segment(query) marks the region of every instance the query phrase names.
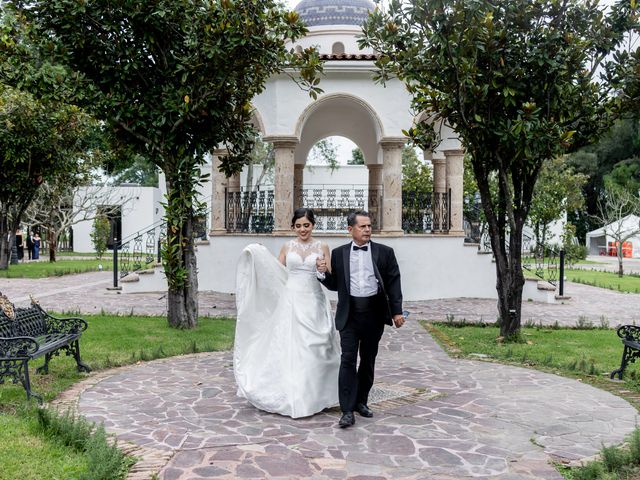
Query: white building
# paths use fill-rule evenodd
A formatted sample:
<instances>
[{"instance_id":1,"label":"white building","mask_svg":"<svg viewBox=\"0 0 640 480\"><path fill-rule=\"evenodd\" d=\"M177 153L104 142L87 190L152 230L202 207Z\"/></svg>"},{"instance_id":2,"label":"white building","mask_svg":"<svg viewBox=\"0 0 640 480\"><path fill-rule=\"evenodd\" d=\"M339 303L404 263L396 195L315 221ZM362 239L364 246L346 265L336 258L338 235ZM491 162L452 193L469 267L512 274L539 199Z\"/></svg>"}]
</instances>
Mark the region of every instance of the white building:
<instances>
[{"instance_id":1,"label":"white building","mask_svg":"<svg viewBox=\"0 0 640 480\"><path fill-rule=\"evenodd\" d=\"M159 188L151 187L143 187L134 184L128 185L124 184L116 187L84 187L77 192L74 202L76 209L79 202L89 198L89 202L93 207L86 217L93 218L96 210L102 208L113 212L108 215L116 225L116 235L120 240L129 238L142 229L162 220L165 213L161 203L162 199L162 192ZM90 236L93 228L93 220L81 221L72 227L74 236L73 249L77 252L94 252L95 249Z\"/></svg>"}]
</instances>

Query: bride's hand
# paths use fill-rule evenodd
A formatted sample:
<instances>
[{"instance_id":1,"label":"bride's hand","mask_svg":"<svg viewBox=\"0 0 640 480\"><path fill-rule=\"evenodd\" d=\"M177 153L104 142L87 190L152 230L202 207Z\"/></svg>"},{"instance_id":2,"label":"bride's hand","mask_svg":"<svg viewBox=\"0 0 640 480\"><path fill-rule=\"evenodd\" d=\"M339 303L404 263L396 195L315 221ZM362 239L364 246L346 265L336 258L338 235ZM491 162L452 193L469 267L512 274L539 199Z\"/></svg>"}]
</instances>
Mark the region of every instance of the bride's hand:
<instances>
[{"instance_id":1,"label":"bride's hand","mask_svg":"<svg viewBox=\"0 0 640 480\"><path fill-rule=\"evenodd\" d=\"M323 255L316 257L316 268L319 273L326 273L327 271L327 267L324 255Z\"/></svg>"}]
</instances>

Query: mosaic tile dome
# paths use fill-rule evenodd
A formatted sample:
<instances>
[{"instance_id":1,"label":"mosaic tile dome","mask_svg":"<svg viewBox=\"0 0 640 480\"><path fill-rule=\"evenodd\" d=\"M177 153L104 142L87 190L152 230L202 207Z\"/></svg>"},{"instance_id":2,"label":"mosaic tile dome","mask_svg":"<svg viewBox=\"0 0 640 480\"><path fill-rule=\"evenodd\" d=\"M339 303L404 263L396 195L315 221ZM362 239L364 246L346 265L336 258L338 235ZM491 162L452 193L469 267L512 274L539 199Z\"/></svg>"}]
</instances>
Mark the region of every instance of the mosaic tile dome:
<instances>
[{"instance_id":1,"label":"mosaic tile dome","mask_svg":"<svg viewBox=\"0 0 640 480\"><path fill-rule=\"evenodd\" d=\"M308 27L330 25L352 25L361 26L368 17L368 12L373 10L376 6L369 0L303 0L295 7L295 11L300 15L301 19Z\"/></svg>"}]
</instances>

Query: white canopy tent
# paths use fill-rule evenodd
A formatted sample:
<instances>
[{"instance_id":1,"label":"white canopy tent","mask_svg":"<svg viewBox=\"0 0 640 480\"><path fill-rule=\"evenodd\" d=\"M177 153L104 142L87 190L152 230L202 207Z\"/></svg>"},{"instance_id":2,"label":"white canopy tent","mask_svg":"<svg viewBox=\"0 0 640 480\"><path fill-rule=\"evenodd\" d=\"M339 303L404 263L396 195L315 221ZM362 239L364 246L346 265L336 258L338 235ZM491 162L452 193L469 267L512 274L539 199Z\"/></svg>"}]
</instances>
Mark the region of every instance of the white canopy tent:
<instances>
[{"instance_id":1,"label":"white canopy tent","mask_svg":"<svg viewBox=\"0 0 640 480\"><path fill-rule=\"evenodd\" d=\"M588 249L589 255L606 255L610 253L615 246L615 238L610 234L615 231L626 232L638 231L640 223L640 217L633 215L628 215L622 219L587 233L586 238L586 245ZM631 246L631 257L636 258L640 258L640 232L626 240Z\"/></svg>"}]
</instances>

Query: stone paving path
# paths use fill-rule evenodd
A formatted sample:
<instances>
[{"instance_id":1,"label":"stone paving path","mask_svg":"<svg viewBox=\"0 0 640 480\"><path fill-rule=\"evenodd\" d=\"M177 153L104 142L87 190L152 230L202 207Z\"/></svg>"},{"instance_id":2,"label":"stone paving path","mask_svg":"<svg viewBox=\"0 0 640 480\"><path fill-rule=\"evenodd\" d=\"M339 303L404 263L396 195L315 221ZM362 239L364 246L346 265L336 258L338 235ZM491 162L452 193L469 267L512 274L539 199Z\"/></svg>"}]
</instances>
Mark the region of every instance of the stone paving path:
<instances>
[{"instance_id":1,"label":"stone paving path","mask_svg":"<svg viewBox=\"0 0 640 480\"><path fill-rule=\"evenodd\" d=\"M103 423L122 440L175 453L159 475L164 480L212 478L436 479L487 478L498 480L529 479L561 479L549 460L569 461L592 456L605 444L618 443L637 425L636 410L622 399L576 381L536 371L478 361L454 360L445 354L423 328L414 322L399 331L388 330L382 340L375 387L397 392L398 398L371 405L375 412L374 419L357 418L355 427L343 431L335 426L340 415L336 408L304 419L295 420L257 410L235 395L231 353L216 353L150 362L113 376L84 391L78 409L90 420Z\"/></svg>"},{"instance_id":2,"label":"stone paving path","mask_svg":"<svg viewBox=\"0 0 640 480\"><path fill-rule=\"evenodd\" d=\"M343 431L335 427L340 414L335 408L305 419L294 420L258 411L236 396L230 352L170 358L97 374L72 392L80 412L91 420L100 421L122 441L137 445L147 469L134 467L131 478L150 478L153 469L161 469L159 476L163 480L213 478L414 479L443 479L477 478L501 480L561 478L549 461L573 461L594 455L604 444L620 443L637 423L637 411L621 398L573 380L531 370L485 362L449 358L414 320L399 330L387 330L381 344L375 389L380 401L371 403L376 415L371 419L357 417L356 426ZM0 290L20 305L33 293L45 308L60 311L161 314L167 309L162 294L123 295L106 289L112 279L109 272L36 280L0 279ZM564 304L523 304L523 319L573 325L581 315L597 324L603 314L612 325L638 320L640 297L570 283L566 291L573 298ZM451 299L408 303L413 318L442 319L449 315L470 320L494 320L497 309L493 300ZM200 296L201 311L209 315L234 315L233 296L209 292Z\"/></svg>"},{"instance_id":3,"label":"stone paving path","mask_svg":"<svg viewBox=\"0 0 640 480\"><path fill-rule=\"evenodd\" d=\"M29 293L34 295L45 308L59 312L98 313L102 311L120 314L165 315L167 310L165 293L123 294L118 291L106 290L112 281L112 272L93 272L77 275L39 279L10 279L0 278L0 290L18 305L29 303ZM640 295L623 293L567 282L564 292L572 298L561 303L551 304L524 301L522 308L522 322L528 322L574 326L580 318L598 325L604 320L612 327L626 323L640 323ZM450 315L459 320L495 322L497 315L497 301L489 299L455 298L412 302L405 302L405 306L411 313L411 319L444 320ZM200 314L204 316L235 316L235 301L233 295L215 292L201 292L199 296Z\"/></svg>"}]
</instances>

